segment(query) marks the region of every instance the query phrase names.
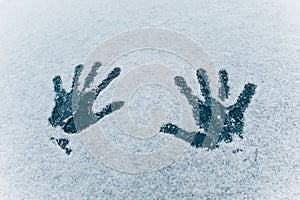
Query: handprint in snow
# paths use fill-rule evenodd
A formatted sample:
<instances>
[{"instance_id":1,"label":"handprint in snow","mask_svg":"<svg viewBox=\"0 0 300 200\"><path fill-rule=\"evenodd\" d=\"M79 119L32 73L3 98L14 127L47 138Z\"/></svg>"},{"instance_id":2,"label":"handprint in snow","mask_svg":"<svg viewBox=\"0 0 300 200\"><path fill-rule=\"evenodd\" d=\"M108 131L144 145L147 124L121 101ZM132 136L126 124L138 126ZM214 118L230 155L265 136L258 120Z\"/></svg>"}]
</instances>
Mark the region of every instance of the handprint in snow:
<instances>
[{"instance_id":1,"label":"handprint in snow","mask_svg":"<svg viewBox=\"0 0 300 200\"><path fill-rule=\"evenodd\" d=\"M54 90L56 94L55 101L55 106L52 112L51 116L48 120L53 127L60 126L66 133L70 134L74 134L79 132L94 124L104 117L120 109L125 103L121 101L113 102L107 105L99 112L94 113L92 109L94 103L98 96L113 80L119 76L121 69L119 68L114 68L108 75L106 79L104 79L98 87L90 89L90 86L93 82L97 74L97 71L102 64L99 62L95 62L93 65L91 70L85 80L82 90L78 90L79 82L78 84L79 78L84 66L80 65L76 66L73 79L72 88L70 92L66 92L62 85L62 81L60 76L56 76L53 80L54 86Z\"/></svg>"},{"instance_id":2,"label":"handprint in snow","mask_svg":"<svg viewBox=\"0 0 300 200\"><path fill-rule=\"evenodd\" d=\"M208 78L205 70L199 69L196 74L200 87L201 92L204 97L204 101L200 100L197 96L193 95L191 88L188 87L184 78L180 76L175 77L175 83L179 88L181 93L185 96L192 107L193 117L200 131L190 132L186 131L171 123L164 124L159 131L169 134L171 134L189 143L193 146L199 148L207 148L212 149L218 147L218 143L222 141L231 143L233 135L237 135L242 138L242 134L244 123L244 113L250 102L252 97L255 93L256 85L249 83L244 86L244 89L238 98L236 103L234 105L227 107L223 106L221 102L211 97L211 95ZM212 116L212 110L213 106L216 108L221 108L224 112L225 117L222 129L217 135L216 139L213 139L213 136L209 135L208 132ZM222 102L223 101L228 98L229 93L228 78L227 72L224 70L219 70L219 76L222 84L219 90L219 96Z\"/></svg>"}]
</instances>

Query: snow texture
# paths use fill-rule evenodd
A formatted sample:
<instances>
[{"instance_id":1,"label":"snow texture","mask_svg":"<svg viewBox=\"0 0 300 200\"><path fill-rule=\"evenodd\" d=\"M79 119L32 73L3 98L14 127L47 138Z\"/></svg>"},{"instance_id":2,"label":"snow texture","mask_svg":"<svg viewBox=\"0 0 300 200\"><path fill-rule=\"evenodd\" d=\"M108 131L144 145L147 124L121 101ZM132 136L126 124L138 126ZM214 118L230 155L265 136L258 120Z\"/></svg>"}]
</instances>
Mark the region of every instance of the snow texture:
<instances>
[{"instance_id":1,"label":"snow texture","mask_svg":"<svg viewBox=\"0 0 300 200\"><path fill-rule=\"evenodd\" d=\"M234 0L190 0L186 1L174 0L144 1L130 0L101 0L71 1L5 0L0 2L0 111L0 199L139 199L300 199L300 156L299 152L300 132L300 55L300 5L296 0L277 0L273 1L261 0L238 1ZM181 158L169 166L155 172L140 174L131 174L117 171L109 168L97 160L85 149L77 135L65 135L61 129L51 127L47 121L54 106L53 77L61 75L66 89L70 89L74 67L83 61L96 46L112 35L131 29L145 27L161 27L176 30L192 38L201 44L215 62L218 69L227 69L232 94L226 104L232 105L247 82L257 84L257 91L245 113L244 139L234 138L232 143L222 144L204 158L200 156L198 149L190 147ZM67 137L72 153L67 156L50 138ZM159 134L149 145L152 152L157 146L163 145L173 138ZM109 102L109 96L104 93L99 102L99 108ZM137 143L127 141L144 152L143 142ZM104 118L101 126L105 129L110 122L110 118ZM109 131L106 136L119 141L123 140L122 136L114 137ZM122 64L134 63L139 56L135 55L129 61ZM125 149L135 151L135 147L128 145ZM171 105L170 113L176 112ZM136 109L130 114L135 115Z\"/></svg>"}]
</instances>

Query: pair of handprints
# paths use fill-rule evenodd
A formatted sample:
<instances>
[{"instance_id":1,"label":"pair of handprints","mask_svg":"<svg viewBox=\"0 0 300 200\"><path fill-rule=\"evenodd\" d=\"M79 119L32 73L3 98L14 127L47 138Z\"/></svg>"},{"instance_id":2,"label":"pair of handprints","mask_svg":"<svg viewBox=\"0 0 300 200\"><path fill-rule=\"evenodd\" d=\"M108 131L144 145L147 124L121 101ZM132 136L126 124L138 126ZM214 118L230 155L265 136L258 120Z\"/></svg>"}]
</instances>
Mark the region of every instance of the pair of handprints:
<instances>
[{"instance_id":1,"label":"pair of handprints","mask_svg":"<svg viewBox=\"0 0 300 200\"><path fill-rule=\"evenodd\" d=\"M207 75L205 70L199 69L196 74L204 100L203 102L199 97L195 96L183 77L179 76L175 77L174 80L180 91L186 98L192 109L194 121L199 128L198 131L189 132L172 123L168 123L161 125L160 132L173 135L187 142L192 146L199 148L207 148L212 149L218 147L219 142L231 142L234 135L242 137L244 122L244 113L250 102L252 97L255 93L256 85L249 83L245 85L235 104L226 108L222 103L229 97L228 76L226 70L219 70L219 76L221 83L219 90L220 101L211 96L211 92ZM95 62L91 70L85 80L81 90L78 89L79 83L79 78L84 67L82 64L75 67L71 91L67 92L62 85L62 81L60 76L56 76L53 80L55 95L55 105L51 116L48 120L53 127L60 126L66 133L71 134L79 133L81 131L96 123L104 117L122 108L125 102L121 101L113 102L107 105L99 112L93 112L92 109L94 103L98 96L113 80L119 76L121 72L121 68L114 68L102 82L97 87L90 89L98 70L101 66L101 62ZM213 140L211 135L208 134L210 124L212 119L213 111L215 105L222 109L225 115L224 119L224 123L221 129L217 134L217 139ZM65 146L70 142L66 139L58 139L50 138L69 154L73 151Z\"/></svg>"}]
</instances>

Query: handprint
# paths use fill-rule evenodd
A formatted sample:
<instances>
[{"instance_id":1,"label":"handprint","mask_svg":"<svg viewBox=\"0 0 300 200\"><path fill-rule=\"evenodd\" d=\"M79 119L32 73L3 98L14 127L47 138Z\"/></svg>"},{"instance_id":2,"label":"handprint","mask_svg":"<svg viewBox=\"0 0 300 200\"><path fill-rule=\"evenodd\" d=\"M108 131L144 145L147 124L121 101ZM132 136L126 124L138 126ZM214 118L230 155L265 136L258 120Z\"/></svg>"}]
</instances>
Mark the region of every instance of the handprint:
<instances>
[{"instance_id":1,"label":"handprint","mask_svg":"<svg viewBox=\"0 0 300 200\"><path fill-rule=\"evenodd\" d=\"M223 106L221 102L211 97L208 78L205 70L199 69L197 72L197 77L200 87L201 92L204 97L204 101L200 100L197 96L193 95L191 88L188 87L184 78L180 76L175 77L175 83L179 88L181 93L185 96L192 107L193 117L200 131L188 132L171 123L164 124L159 131L169 134L171 134L189 143L196 148L205 147L210 149L218 147L218 143L222 141L227 142L232 142L232 136L235 134L242 138L242 134L244 123L244 113L249 104L252 97L255 93L256 85L249 83L244 86L244 89L239 96L237 101L234 105L227 107ZM222 130L218 134L215 140L212 135L207 134L210 124L212 116L212 109L213 105L216 108L221 109L225 115L224 124ZM227 72L224 70L219 70L219 76L222 84L219 90L219 96L222 102L223 101L228 98L229 93L228 78Z\"/></svg>"},{"instance_id":2,"label":"handprint","mask_svg":"<svg viewBox=\"0 0 300 200\"><path fill-rule=\"evenodd\" d=\"M78 91L79 82L78 84L79 77L83 69L83 65L79 65L75 67L75 69L71 91L68 94L62 86L62 81L60 76L56 76L53 80L54 86L54 90L56 94L55 101L55 106L52 112L52 116L48 119L52 127L61 126L63 130L67 133L72 134L77 133L96 123L99 120L104 117L121 108L125 103L121 101L114 102L105 106L100 112L95 113L92 111L92 107L99 94L111 83L111 81L118 77L121 71L120 68L114 68L98 87L88 90L96 75L97 75L97 71L102 64L99 62L95 62L92 67L84 83L82 91ZM74 124L76 119L76 125Z\"/></svg>"}]
</instances>

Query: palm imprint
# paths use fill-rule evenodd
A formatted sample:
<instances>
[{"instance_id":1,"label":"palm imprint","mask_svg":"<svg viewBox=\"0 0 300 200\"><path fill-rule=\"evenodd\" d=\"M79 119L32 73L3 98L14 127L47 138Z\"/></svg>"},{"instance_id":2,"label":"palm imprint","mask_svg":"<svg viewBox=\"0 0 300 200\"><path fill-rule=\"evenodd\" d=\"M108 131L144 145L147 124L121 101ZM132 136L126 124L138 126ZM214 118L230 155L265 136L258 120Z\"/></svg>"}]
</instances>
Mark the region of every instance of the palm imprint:
<instances>
[{"instance_id":1,"label":"palm imprint","mask_svg":"<svg viewBox=\"0 0 300 200\"><path fill-rule=\"evenodd\" d=\"M237 135L242 138L242 134L244 123L244 113L249 104L252 97L255 93L256 85L249 83L244 86L244 89L238 98L236 103L234 105L227 107L223 106L221 102L227 99L229 94L228 77L226 70L219 70L219 75L221 82L221 86L219 89L219 96L222 101L219 101L211 97L211 95L208 78L205 70L199 69L196 74L200 87L201 92L204 98L204 101L200 100L197 96L193 95L191 88L188 87L184 78L180 76L174 77L175 84L179 87L180 91L187 99L192 108L194 121L199 128L199 131L190 132L186 131L171 123L164 124L160 129L160 131L168 134L171 134L189 143L193 146L199 148L203 147L211 149L218 147L218 143L223 141L226 142L232 142L232 135ZM214 136L213 134L209 135L209 127L214 125L210 124L212 120L212 109L220 109L225 115L223 126L221 123L221 130Z\"/></svg>"},{"instance_id":2,"label":"palm imprint","mask_svg":"<svg viewBox=\"0 0 300 200\"><path fill-rule=\"evenodd\" d=\"M108 115L121 108L125 103L121 101L113 102L107 105L99 112L94 113L92 109L94 103L100 93L117 77L118 77L121 71L120 68L114 68L104 80L95 88L90 89L90 86L94 79L101 64L100 62L95 62L92 67L92 68L84 82L83 89L79 91L78 89L79 83L78 84L79 77L83 69L84 65L79 65L75 67L75 69L71 91L67 93L65 89L62 86L62 81L60 76L56 76L53 80L54 86L54 90L56 94L55 101L55 106L52 112L51 116L48 120L53 127L60 126L66 133L71 134L77 133L81 131L94 124L107 115Z\"/></svg>"}]
</instances>

